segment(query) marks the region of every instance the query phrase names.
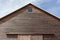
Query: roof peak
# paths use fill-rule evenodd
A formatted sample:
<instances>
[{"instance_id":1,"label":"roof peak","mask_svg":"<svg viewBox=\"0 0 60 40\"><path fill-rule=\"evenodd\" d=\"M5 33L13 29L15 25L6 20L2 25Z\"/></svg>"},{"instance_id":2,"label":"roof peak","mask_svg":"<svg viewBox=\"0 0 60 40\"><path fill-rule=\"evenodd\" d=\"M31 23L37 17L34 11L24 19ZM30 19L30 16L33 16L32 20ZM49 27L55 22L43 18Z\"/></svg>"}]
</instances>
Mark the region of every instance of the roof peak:
<instances>
[{"instance_id":1,"label":"roof peak","mask_svg":"<svg viewBox=\"0 0 60 40\"><path fill-rule=\"evenodd\" d=\"M53 17L60 20L60 19L55 16L44 10L38 7L32 3L29 3L24 6L20 8L9 14L0 19L0 20L12 14L13 13L18 12L16 11L21 10L26 7L30 5L31 5L40 10Z\"/></svg>"}]
</instances>

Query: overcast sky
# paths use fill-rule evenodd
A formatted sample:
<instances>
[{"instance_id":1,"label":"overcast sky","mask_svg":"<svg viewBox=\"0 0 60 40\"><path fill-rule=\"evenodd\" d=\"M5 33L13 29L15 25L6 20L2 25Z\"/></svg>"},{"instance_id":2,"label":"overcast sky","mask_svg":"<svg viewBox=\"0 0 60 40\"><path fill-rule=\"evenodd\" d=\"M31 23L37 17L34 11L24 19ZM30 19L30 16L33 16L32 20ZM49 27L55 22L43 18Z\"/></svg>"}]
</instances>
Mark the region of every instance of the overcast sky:
<instances>
[{"instance_id":1,"label":"overcast sky","mask_svg":"<svg viewBox=\"0 0 60 40\"><path fill-rule=\"evenodd\" d=\"M40 8L45 9L43 10L47 11L53 15L55 15L55 16L60 18L60 0L0 0L0 18L1 18L16 10L29 3L31 3L39 7Z\"/></svg>"}]
</instances>

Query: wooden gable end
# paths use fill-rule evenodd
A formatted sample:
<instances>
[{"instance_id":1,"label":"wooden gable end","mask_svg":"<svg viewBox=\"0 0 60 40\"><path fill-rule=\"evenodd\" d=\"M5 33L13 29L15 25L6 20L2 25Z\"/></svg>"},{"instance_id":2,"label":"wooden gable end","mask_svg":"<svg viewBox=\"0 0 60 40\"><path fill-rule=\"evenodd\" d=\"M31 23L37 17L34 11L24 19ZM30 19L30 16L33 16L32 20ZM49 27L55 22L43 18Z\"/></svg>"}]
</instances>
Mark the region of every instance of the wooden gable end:
<instances>
[{"instance_id":1,"label":"wooden gable end","mask_svg":"<svg viewBox=\"0 0 60 40\"><path fill-rule=\"evenodd\" d=\"M3 30L6 31L8 33L16 33L29 34L35 34L33 33L41 34L45 34L43 33L47 34L50 34L56 32L54 31L58 31L54 29L58 28L57 29L60 27L60 19L56 18L58 17L53 16L50 14L46 12L41 9L38 8L31 4L29 4L20 9L6 16L1 19L0 20L0 24L1 22L0 27L5 29ZM32 12L27 11L29 10L27 9L32 8Z\"/></svg>"}]
</instances>

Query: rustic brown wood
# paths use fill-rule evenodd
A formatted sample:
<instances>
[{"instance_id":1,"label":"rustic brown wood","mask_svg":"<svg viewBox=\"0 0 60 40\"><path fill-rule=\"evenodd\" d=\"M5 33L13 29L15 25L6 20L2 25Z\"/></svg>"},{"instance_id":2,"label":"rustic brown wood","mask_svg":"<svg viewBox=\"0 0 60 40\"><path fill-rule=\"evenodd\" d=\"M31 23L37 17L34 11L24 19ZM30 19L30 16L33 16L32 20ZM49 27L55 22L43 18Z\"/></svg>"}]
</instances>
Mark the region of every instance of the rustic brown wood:
<instances>
[{"instance_id":1,"label":"rustic brown wood","mask_svg":"<svg viewBox=\"0 0 60 40\"><path fill-rule=\"evenodd\" d=\"M18 35L18 40L31 40L31 36L29 35Z\"/></svg>"},{"instance_id":2,"label":"rustic brown wood","mask_svg":"<svg viewBox=\"0 0 60 40\"><path fill-rule=\"evenodd\" d=\"M32 40L43 40L43 35L33 35L31 39Z\"/></svg>"},{"instance_id":3,"label":"rustic brown wood","mask_svg":"<svg viewBox=\"0 0 60 40\"><path fill-rule=\"evenodd\" d=\"M43 35L18 35L18 40L43 40Z\"/></svg>"},{"instance_id":4,"label":"rustic brown wood","mask_svg":"<svg viewBox=\"0 0 60 40\"><path fill-rule=\"evenodd\" d=\"M60 19L56 17L45 11L31 4L29 4L25 6L20 9L19 9L16 11L0 19L0 40L6 40L7 38L6 34L18 34L25 35L23 34L27 35L31 34L29 35L44 35L44 40L49 40L49 39L45 39L45 36L47 38L46 35L49 34L54 34L55 35L53 39L54 40L60 40ZM32 12L28 12L28 8L30 7L34 10ZM52 37L52 36L51 35L51 37Z\"/></svg>"}]
</instances>

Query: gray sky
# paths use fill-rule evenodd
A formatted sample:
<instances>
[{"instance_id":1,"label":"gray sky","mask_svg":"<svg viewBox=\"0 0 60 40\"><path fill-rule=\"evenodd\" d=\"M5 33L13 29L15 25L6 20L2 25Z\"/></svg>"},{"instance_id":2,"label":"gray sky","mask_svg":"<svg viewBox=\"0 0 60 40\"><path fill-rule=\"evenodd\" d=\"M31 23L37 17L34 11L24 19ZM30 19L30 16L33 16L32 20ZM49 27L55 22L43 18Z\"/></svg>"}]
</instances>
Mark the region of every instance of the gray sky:
<instances>
[{"instance_id":1,"label":"gray sky","mask_svg":"<svg viewBox=\"0 0 60 40\"><path fill-rule=\"evenodd\" d=\"M45 9L43 10L47 11L53 15L54 15L59 18L60 18L60 0L0 0L0 18L1 18L16 10L29 3L31 3L39 7L40 8Z\"/></svg>"}]
</instances>

